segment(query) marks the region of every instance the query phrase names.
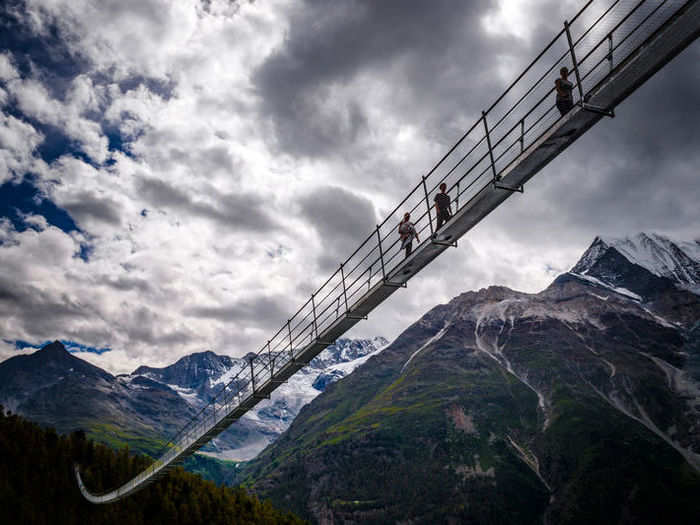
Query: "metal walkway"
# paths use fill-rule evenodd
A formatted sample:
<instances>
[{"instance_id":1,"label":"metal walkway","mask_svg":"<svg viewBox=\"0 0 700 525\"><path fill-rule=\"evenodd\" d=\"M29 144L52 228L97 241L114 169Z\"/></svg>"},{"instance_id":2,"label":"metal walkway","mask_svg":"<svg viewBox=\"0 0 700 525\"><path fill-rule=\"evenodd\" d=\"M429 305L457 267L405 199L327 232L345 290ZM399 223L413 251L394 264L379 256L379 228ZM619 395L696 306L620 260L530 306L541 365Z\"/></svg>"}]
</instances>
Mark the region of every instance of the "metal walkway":
<instances>
[{"instance_id":1,"label":"metal walkway","mask_svg":"<svg viewBox=\"0 0 700 525\"><path fill-rule=\"evenodd\" d=\"M168 470L219 434L363 318L444 251L457 244L457 240L515 192L522 192L525 183L603 117L614 116L614 108L700 35L700 0L590 0L486 111L345 262L278 331L223 390L167 443L157 460L144 471L115 490L96 495L88 491L81 478L78 464L75 471L80 490L91 503L108 503L120 500L166 474ZM554 105L554 82L561 66L567 66L573 74L576 106L562 118ZM435 238L431 199L441 182L446 182L456 212ZM405 211L409 211L423 240L407 260L403 258L396 228Z\"/></svg>"}]
</instances>

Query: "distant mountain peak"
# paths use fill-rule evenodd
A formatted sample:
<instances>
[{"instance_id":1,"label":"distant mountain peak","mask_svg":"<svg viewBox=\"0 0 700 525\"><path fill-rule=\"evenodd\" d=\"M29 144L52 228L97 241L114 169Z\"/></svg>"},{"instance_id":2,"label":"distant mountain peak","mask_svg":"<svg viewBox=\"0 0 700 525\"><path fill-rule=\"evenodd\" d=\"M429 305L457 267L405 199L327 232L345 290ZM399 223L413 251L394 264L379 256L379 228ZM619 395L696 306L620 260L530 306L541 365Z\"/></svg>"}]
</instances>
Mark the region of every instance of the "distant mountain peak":
<instances>
[{"instance_id":1,"label":"distant mountain peak","mask_svg":"<svg viewBox=\"0 0 700 525\"><path fill-rule=\"evenodd\" d=\"M75 361L82 361L67 350L63 344L57 340L46 345L32 355L42 362L51 362L58 366L72 366Z\"/></svg>"},{"instance_id":2,"label":"distant mountain peak","mask_svg":"<svg viewBox=\"0 0 700 525\"><path fill-rule=\"evenodd\" d=\"M612 266L609 262L610 258L615 258L615 264L618 268L624 264L638 266L654 276L672 281L675 285L700 295L700 241L677 241L656 233L641 232L635 235L620 238L604 236L598 236L570 272L582 276L592 276L608 283L616 276L609 275Z\"/></svg>"},{"instance_id":3,"label":"distant mountain peak","mask_svg":"<svg viewBox=\"0 0 700 525\"><path fill-rule=\"evenodd\" d=\"M72 355L66 350L64 345L60 341L56 340L55 341L46 345L40 349L43 356L51 356L55 357L66 356Z\"/></svg>"}]
</instances>

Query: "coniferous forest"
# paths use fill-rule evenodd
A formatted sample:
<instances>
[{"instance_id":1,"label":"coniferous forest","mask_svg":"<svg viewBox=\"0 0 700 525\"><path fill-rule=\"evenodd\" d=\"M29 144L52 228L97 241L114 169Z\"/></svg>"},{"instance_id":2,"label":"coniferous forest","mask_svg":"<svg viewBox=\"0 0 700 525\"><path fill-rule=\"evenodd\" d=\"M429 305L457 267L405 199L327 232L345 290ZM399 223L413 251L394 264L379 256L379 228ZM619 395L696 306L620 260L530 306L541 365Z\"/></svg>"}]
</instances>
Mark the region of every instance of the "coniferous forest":
<instances>
[{"instance_id":1,"label":"coniferous forest","mask_svg":"<svg viewBox=\"0 0 700 525\"><path fill-rule=\"evenodd\" d=\"M126 448L118 452L88 440L82 431L60 436L54 429L45 429L16 415L8 413L0 405L0 525L103 524L183 525L188 524L291 524L304 523L299 518L282 512L248 494L245 490L221 487L178 468L145 489L117 503L105 505L94 505L86 501L80 493L73 472L73 466L76 461L82 465L82 475L85 483L94 493L110 489L124 482L147 466L151 460L142 456L132 456Z\"/></svg>"}]
</instances>

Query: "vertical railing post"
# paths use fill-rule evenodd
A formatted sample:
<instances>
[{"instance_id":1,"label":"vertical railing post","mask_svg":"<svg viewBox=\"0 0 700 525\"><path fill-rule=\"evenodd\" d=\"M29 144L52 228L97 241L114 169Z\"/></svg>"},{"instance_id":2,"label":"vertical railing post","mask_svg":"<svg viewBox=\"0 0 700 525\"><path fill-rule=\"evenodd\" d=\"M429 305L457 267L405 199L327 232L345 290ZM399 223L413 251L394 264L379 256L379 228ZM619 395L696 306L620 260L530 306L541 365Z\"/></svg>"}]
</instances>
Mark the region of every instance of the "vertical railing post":
<instances>
[{"instance_id":1,"label":"vertical railing post","mask_svg":"<svg viewBox=\"0 0 700 525\"><path fill-rule=\"evenodd\" d=\"M343 289L343 294L345 306L345 309L346 313L348 312L349 308L348 309L347 293L345 277L344 272L344 265L342 262L340 265L341 276Z\"/></svg>"},{"instance_id":2,"label":"vertical railing post","mask_svg":"<svg viewBox=\"0 0 700 525\"><path fill-rule=\"evenodd\" d=\"M523 117L520 121L520 125L521 131L519 140L520 144L520 148L521 154L524 150L524 119Z\"/></svg>"},{"instance_id":3,"label":"vertical railing post","mask_svg":"<svg viewBox=\"0 0 700 525\"><path fill-rule=\"evenodd\" d=\"M290 347L290 358L292 362L294 361L293 342L291 327L291 319L288 319L287 323Z\"/></svg>"},{"instance_id":4,"label":"vertical railing post","mask_svg":"<svg viewBox=\"0 0 700 525\"><path fill-rule=\"evenodd\" d=\"M313 292L311 295L312 308L313 318L313 332L315 332L315 336L317 340L318 338L318 329L316 312L315 301L315 295Z\"/></svg>"},{"instance_id":5,"label":"vertical railing post","mask_svg":"<svg viewBox=\"0 0 700 525\"><path fill-rule=\"evenodd\" d=\"M370 264L369 268L368 285L368 292L370 289L371 285L372 269L372 265Z\"/></svg>"},{"instance_id":6,"label":"vertical railing post","mask_svg":"<svg viewBox=\"0 0 700 525\"><path fill-rule=\"evenodd\" d=\"M613 69L613 34L609 33L607 38L608 40L608 52L607 59L609 63L609 68L611 73Z\"/></svg>"},{"instance_id":7,"label":"vertical railing post","mask_svg":"<svg viewBox=\"0 0 700 525\"><path fill-rule=\"evenodd\" d=\"M455 213L459 210L459 206L460 188L460 182L458 179L456 188L457 190L455 200Z\"/></svg>"},{"instance_id":8,"label":"vertical railing post","mask_svg":"<svg viewBox=\"0 0 700 525\"><path fill-rule=\"evenodd\" d=\"M583 105L584 100L583 89L580 74L576 57L573 43L570 31L570 27L568 21L565 21L564 23L566 35L572 60L578 88L580 99L580 104Z\"/></svg>"},{"instance_id":9,"label":"vertical railing post","mask_svg":"<svg viewBox=\"0 0 700 525\"><path fill-rule=\"evenodd\" d=\"M254 396L255 392L255 384L253 368L253 362L254 358L252 358L249 360L251 376L252 393Z\"/></svg>"},{"instance_id":10,"label":"vertical railing post","mask_svg":"<svg viewBox=\"0 0 700 525\"><path fill-rule=\"evenodd\" d=\"M426 177L422 175L422 183L424 191L429 223L431 235L432 236L434 232L432 220L431 209L427 188L426 181Z\"/></svg>"},{"instance_id":11,"label":"vertical railing post","mask_svg":"<svg viewBox=\"0 0 700 525\"><path fill-rule=\"evenodd\" d=\"M492 170L493 176L493 183L497 182L499 179L496 170L495 164L489 131L486 119L486 112L482 110L482 119L484 126L487 143Z\"/></svg>"},{"instance_id":12,"label":"vertical railing post","mask_svg":"<svg viewBox=\"0 0 700 525\"><path fill-rule=\"evenodd\" d=\"M269 339L267 343L268 356L268 360L270 371L270 380L272 380L274 371L273 370L273 363L271 354L270 341Z\"/></svg>"},{"instance_id":13,"label":"vertical railing post","mask_svg":"<svg viewBox=\"0 0 700 525\"><path fill-rule=\"evenodd\" d=\"M386 275L384 261L383 251L381 239L380 228L378 224L376 227L376 231L378 240L378 244L380 255L380 259L382 270L382 275L383 281L386 281Z\"/></svg>"}]
</instances>

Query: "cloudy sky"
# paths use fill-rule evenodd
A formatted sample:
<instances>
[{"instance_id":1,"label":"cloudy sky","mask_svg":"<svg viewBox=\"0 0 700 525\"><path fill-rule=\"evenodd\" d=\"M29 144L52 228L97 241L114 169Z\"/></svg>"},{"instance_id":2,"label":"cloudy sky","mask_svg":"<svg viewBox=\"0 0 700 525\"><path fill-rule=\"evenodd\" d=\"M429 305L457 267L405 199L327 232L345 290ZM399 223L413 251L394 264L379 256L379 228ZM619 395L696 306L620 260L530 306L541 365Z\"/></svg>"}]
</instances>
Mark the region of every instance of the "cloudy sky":
<instances>
[{"instance_id":1,"label":"cloudy sky","mask_svg":"<svg viewBox=\"0 0 700 525\"><path fill-rule=\"evenodd\" d=\"M81 356L114 373L128 372L143 364L162 367L191 352L207 350L237 356L259 348L404 195L583 4L581 0L410 0L7 0L0 9L0 358L33 351L32 346L57 338L71 343ZM650 230L685 240L700 237L698 166L700 162L700 45L696 42L596 127L534 178L524 194L512 197L444 255L349 334L393 338L429 308L463 291L498 284L533 293L542 289L558 274L569 269L597 234L619 236Z\"/></svg>"}]
</instances>

